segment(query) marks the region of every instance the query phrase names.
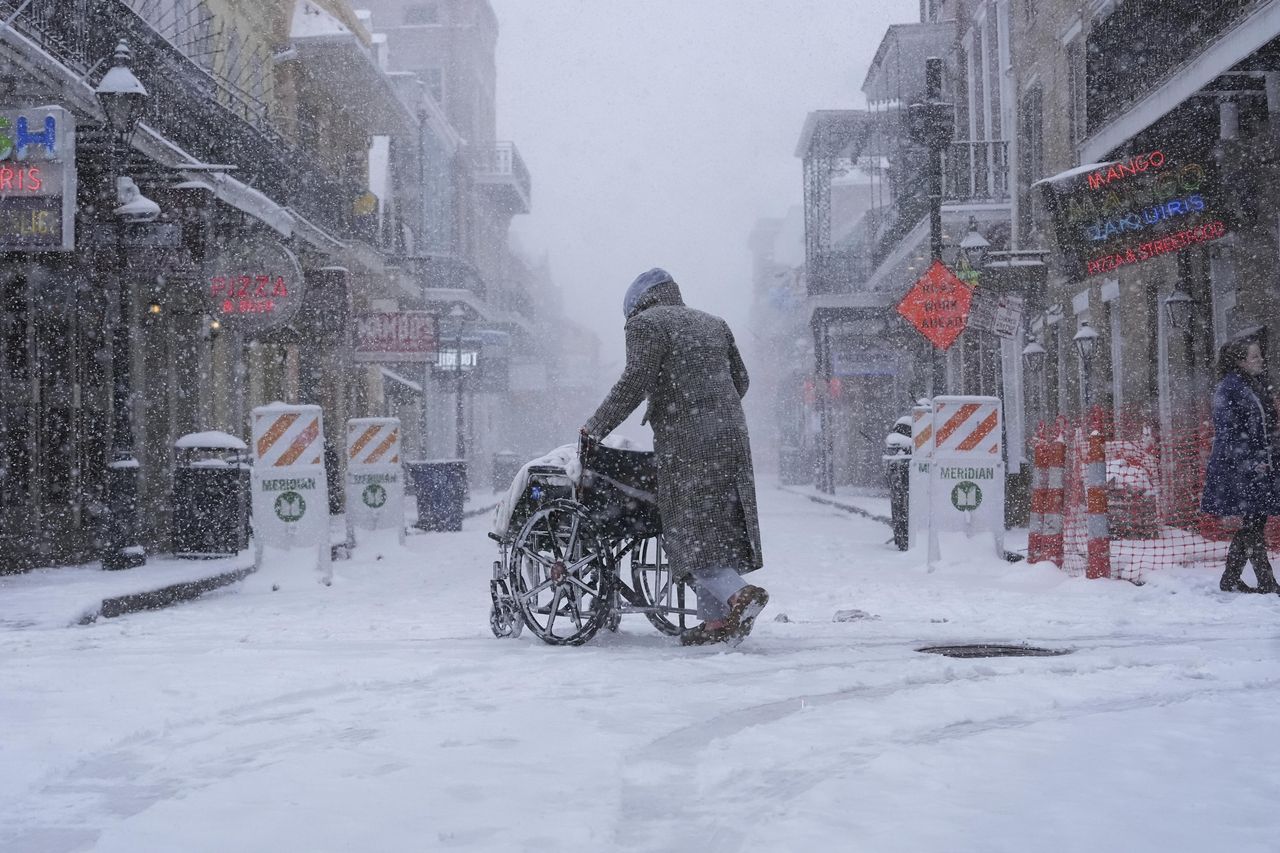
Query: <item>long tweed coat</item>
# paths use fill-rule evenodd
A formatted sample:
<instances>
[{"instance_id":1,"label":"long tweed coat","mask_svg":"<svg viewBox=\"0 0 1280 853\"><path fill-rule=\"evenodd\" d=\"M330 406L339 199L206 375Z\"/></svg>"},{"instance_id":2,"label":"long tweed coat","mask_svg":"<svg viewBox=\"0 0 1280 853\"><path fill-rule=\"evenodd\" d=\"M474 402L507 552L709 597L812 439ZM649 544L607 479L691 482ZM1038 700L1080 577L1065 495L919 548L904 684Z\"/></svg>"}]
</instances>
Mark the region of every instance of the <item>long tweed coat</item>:
<instances>
[{"instance_id":1,"label":"long tweed coat","mask_svg":"<svg viewBox=\"0 0 1280 853\"><path fill-rule=\"evenodd\" d=\"M1214 436L1201 502L1202 511L1220 517L1280 514L1280 491L1275 464L1275 438L1270 428L1277 418L1271 402L1258 394L1245 379L1236 374L1228 374L1218 384L1213 397L1213 414Z\"/></svg>"},{"instance_id":2,"label":"long tweed coat","mask_svg":"<svg viewBox=\"0 0 1280 853\"><path fill-rule=\"evenodd\" d=\"M763 566L749 438L740 398L747 392L748 376L728 325L718 317L686 307L674 282L648 290L625 325L627 358L624 373L586 425L589 434L603 438L628 417L645 398L649 401L645 420L652 426L658 471L658 498L668 559L677 576L699 568L722 566L745 573Z\"/></svg>"}]
</instances>

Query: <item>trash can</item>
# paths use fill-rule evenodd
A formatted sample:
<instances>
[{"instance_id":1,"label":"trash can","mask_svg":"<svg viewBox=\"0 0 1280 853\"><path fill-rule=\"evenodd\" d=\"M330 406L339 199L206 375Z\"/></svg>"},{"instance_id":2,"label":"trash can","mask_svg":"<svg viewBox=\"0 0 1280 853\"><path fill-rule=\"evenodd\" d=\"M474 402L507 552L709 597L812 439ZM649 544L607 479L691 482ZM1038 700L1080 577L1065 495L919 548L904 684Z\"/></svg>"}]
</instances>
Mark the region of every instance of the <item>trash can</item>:
<instances>
[{"instance_id":1,"label":"trash can","mask_svg":"<svg viewBox=\"0 0 1280 853\"><path fill-rule=\"evenodd\" d=\"M494 454L492 462L492 488L494 492L508 491L521 466L519 456L511 451L502 451Z\"/></svg>"},{"instance_id":2,"label":"trash can","mask_svg":"<svg viewBox=\"0 0 1280 853\"><path fill-rule=\"evenodd\" d=\"M909 548L909 522L910 466L912 459L913 441L911 435L911 420L909 416L899 419L890 433L886 436L884 460L887 483L890 495L891 523L894 544L901 552Z\"/></svg>"},{"instance_id":3,"label":"trash can","mask_svg":"<svg viewBox=\"0 0 1280 853\"><path fill-rule=\"evenodd\" d=\"M458 531L462 530L463 510L468 492L467 460L439 460L435 461L411 461L407 463L408 473L417 502L418 518L416 527L429 531Z\"/></svg>"},{"instance_id":4,"label":"trash can","mask_svg":"<svg viewBox=\"0 0 1280 853\"><path fill-rule=\"evenodd\" d=\"M247 444L236 437L223 432L208 431L185 435L175 442L176 462L174 474L172 532L174 554L184 558L213 558L236 554L248 547L250 519L250 463Z\"/></svg>"}]
</instances>

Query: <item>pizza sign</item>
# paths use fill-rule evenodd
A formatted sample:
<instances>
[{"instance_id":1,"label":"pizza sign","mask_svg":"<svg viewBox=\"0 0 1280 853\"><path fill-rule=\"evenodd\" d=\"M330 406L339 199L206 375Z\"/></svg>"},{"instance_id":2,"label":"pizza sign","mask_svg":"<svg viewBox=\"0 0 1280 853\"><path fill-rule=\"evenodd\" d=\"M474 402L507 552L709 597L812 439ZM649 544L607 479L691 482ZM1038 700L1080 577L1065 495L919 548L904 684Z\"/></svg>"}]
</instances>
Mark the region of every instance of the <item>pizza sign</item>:
<instances>
[{"instance_id":1,"label":"pizza sign","mask_svg":"<svg viewBox=\"0 0 1280 853\"><path fill-rule=\"evenodd\" d=\"M271 313L276 309L276 300L288 298L289 294L288 284L284 276L261 273L252 275L246 274L233 277L215 275L210 280L210 291L213 298L220 301L220 308L223 315L259 313Z\"/></svg>"},{"instance_id":2,"label":"pizza sign","mask_svg":"<svg viewBox=\"0 0 1280 853\"><path fill-rule=\"evenodd\" d=\"M304 288L303 273L295 255L277 241L262 236L251 236L213 253L205 266L205 285L211 313L228 327L248 331L260 331L288 322L296 313L300 306Z\"/></svg>"}]
</instances>

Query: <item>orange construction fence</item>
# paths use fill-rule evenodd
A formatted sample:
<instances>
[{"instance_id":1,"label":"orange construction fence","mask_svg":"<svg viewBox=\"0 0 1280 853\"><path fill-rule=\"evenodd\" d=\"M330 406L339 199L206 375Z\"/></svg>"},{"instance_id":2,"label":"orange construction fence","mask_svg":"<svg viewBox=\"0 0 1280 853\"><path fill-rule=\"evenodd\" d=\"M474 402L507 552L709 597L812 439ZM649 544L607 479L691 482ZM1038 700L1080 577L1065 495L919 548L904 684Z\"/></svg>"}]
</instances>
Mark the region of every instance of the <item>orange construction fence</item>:
<instances>
[{"instance_id":1,"label":"orange construction fence","mask_svg":"<svg viewBox=\"0 0 1280 853\"><path fill-rule=\"evenodd\" d=\"M1174 566L1205 565L1220 569L1239 519L1219 519L1200 512L1199 503L1213 435L1208 413L1181 421L1185 425L1163 436L1149 416L1094 410L1081 420L1060 419L1039 424L1032 448L1033 461L1030 532L1027 557L1032 561L1051 560L1069 573L1142 582L1150 572ZM1280 541L1280 517L1267 526L1267 541L1273 550Z\"/></svg>"}]
</instances>

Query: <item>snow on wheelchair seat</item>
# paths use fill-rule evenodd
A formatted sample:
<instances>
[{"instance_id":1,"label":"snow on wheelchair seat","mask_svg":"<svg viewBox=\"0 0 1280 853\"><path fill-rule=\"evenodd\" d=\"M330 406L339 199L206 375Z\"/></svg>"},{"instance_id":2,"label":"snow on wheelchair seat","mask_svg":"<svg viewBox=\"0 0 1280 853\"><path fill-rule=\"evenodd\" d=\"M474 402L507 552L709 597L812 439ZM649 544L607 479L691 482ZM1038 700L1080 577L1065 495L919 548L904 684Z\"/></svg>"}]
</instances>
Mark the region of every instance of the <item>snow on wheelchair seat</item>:
<instances>
[{"instance_id":1,"label":"snow on wheelchair seat","mask_svg":"<svg viewBox=\"0 0 1280 853\"><path fill-rule=\"evenodd\" d=\"M508 491L496 507L493 519L492 532L500 537L507 533L514 508L527 490L530 468L551 467L563 469L566 475L576 486L579 482L582 474L577 443L561 446L538 458L524 464L514 478ZM607 437L601 442L604 446L620 450L642 450L637 443L623 436L614 434Z\"/></svg>"}]
</instances>

